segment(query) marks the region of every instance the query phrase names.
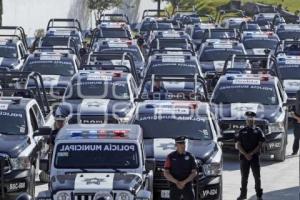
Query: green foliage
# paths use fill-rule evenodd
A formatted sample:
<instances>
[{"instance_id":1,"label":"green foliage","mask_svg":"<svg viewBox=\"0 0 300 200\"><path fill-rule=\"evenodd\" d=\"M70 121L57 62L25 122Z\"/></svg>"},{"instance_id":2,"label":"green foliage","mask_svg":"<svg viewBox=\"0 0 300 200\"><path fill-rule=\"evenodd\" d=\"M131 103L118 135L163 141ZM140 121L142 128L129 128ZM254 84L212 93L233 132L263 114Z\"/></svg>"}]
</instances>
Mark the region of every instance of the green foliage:
<instances>
[{"instance_id":1,"label":"green foliage","mask_svg":"<svg viewBox=\"0 0 300 200\"><path fill-rule=\"evenodd\" d=\"M122 2L122 0L88 0L87 3L89 9L93 10L97 10L98 14L100 14L104 12L106 10L110 8L119 6Z\"/></svg>"},{"instance_id":2,"label":"green foliage","mask_svg":"<svg viewBox=\"0 0 300 200\"><path fill-rule=\"evenodd\" d=\"M206 14L215 15L218 7L223 6L229 3L231 1L229 0L168 0L169 3L170 1L170 6L168 7L168 11L171 12L176 10L176 6L178 5L180 9L184 10L185 9L190 10L194 5L196 10L199 14ZM300 10L300 0L242 0L242 2L257 2L266 4L270 4L275 6L281 4L283 8L289 11L294 12Z\"/></svg>"},{"instance_id":3,"label":"green foliage","mask_svg":"<svg viewBox=\"0 0 300 200\"><path fill-rule=\"evenodd\" d=\"M284 9L289 11L294 12L298 10L300 10L300 1L298 0L253 0L253 2L257 2L266 4L275 5L275 6L281 4ZM243 0L243 2L252 2L252 0Z\"/></svg>"}]
</instances>

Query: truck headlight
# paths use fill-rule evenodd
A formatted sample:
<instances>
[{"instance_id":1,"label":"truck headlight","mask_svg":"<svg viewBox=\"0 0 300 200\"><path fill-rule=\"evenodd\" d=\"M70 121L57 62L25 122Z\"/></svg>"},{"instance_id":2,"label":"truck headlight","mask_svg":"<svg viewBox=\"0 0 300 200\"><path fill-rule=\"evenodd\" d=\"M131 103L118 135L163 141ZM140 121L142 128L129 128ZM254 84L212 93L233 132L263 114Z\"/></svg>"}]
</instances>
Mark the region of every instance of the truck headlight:
<instances>
[{"instance_id":1,"label":"truck headlight","mask_svg":"<svg viewBox=\"0 0 300 200\"><path fill-rule=\"evenodd\" d=\"M130 200L130 195L129 194L125 192L123 192L119 193L116 197L116 200Z\"/></svg>"},{"instance_id":2,"label":"truck headlight","mask_svg":"<svg viewBox=\"0 0 300 200\"><path fill-rule=\"evenodd\" d=\"M269 133L280 132L285 132L285 128L283 123L279 122L281 123L270 123L268 127L269 131Z\"/></svg>"},{"instance_id":3,"label":"truck headlight","mask_svg":"<svg viewBox=\"0 0 300 200\"><path fill-rule=\"evenodd\" d=\"M220 163L211 163L207 164L204 164L203 167L203 171L206 176L214 176L221 175L222 171L222 167Z\"/></svg>"},{"instance_id":4,"label":"truck headlight","mask_svg":"<svg viewBox=\"0 0 300 200\"><path fill-rule=\"evenodd\" d=\"M20 157L18 158L11 158L10 161L12 168L12 170L21 170L30 169L31 167L31 163L29 158L27 157Z\"/></svg>"},{"instance_id":5,"label":"truck headlight","mask_svg":"<svg viewBox=\"0 0 300 200\"><path fill-rule=\"evenodd\" d=\"M71 200L71 195L67 192L59 192L56 197L57 200Z\"/></svg>"}]
</instances>

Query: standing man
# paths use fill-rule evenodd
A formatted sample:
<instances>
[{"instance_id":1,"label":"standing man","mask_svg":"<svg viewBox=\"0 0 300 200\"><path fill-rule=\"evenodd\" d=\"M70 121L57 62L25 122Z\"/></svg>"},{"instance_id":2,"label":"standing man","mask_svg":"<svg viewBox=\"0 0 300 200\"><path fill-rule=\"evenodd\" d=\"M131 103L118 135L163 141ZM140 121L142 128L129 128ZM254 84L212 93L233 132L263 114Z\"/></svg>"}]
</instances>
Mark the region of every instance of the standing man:
<instances>
[{"instance_id":1,"label":"standing man","mask_svg":"<svg viewBox=\"0 0 300 200\"><path fill-rule=\"evenodd\" d=\"M294 119L294 135L293 150L292 155L297 155L299 149L300 133L300 116L295 113L295 111L292 115L292 116Z\"/></svg>"},{"instance_id":2,"label":"standing man","mask_svg":"<svg viewBox=\"0 0 300 200\"><path fill-rule=\"evenodd\" d=\"M181 200L182 195L184 200L195 200L195 196L193 188L192 182L197 175L197 168L195 159L190 153L185 151L186 147L185 142L186 137L182 136L175 139L176 147L176 151L169 154L165 162L164 169L164 175L166 179L170 182L170 200Z\"/></svg>"},{"instance_id":3,"label":"standing man","mask_svg":"<svg viewBox=\"0 0 300 200\"><path fill-rule=\"evenodd\" d=\"M255 126L255 120L256 114L253 112L249 111L245 113L246 117L246 122L247 126L239 131L237 138L237 147L240 153L240 159L241 181L241 193L237 200L243 200L247 198L247 187L250 168L251 168L255 181L255 191L256 189L257 200L262 200L263 191L261 187L260 164L259 156L262 145L265 140L263 132L260 128Z\"/></svg>"}]
</instances>

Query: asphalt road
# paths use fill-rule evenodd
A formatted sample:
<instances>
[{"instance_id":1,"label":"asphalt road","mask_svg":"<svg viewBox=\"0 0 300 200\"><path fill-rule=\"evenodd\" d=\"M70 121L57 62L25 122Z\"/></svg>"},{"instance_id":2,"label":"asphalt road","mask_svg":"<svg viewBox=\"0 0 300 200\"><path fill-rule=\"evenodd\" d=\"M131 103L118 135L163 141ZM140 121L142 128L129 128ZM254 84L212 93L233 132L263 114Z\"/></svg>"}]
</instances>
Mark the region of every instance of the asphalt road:
<instances>
[{"instance_id":1,"label":"asphalt road","mask_svg":"<svg viewBox=\"0 0 300 200\"><path fill-rule=\"evenodd\" d=\"M264 200L299 200L299 156L288 156L285 162L276 163L267 159L262 159L262 184L264 191ZM224 158L223 191L223 200L235 200L239 194L240 182L240 177L239 164L237 155L225 155ZM248 196L249 200L256 200L255 192L254 187L254 182L252 174L250 174L249 179L248 192ZM291 153L293 137L291 130L289 135L288 140L287 154L290 155ZM36 189L36 194L39 192L47 189L47 184L37 184Z\"/></svg>"}]
</instances>

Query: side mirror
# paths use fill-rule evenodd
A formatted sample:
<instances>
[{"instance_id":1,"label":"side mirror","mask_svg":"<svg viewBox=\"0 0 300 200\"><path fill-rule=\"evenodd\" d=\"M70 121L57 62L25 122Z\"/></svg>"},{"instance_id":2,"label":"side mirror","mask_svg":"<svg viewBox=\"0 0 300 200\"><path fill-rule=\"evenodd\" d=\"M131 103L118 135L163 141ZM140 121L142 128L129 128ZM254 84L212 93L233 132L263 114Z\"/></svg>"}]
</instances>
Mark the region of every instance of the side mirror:
<instances>
[{"instance_id":1,"label":"side mirror","mask_svg":"<svg viewBox=\"0 0 300 200\"><path fill-rule=\"evenodd\" d=\"M40 163L38 164L40 164L39 168L41 171L48 172L49 170L49 160L47 159L40 159Z\"/></svg>"},{"instance_id":2,"label":"side mirror","mask_svg":"<svg viewBox=\"0 0 300 200\"><path fill-rule=\"evenodd\" d=\"M32 200L33 199L29 194L25 193L21 193L16 199L17 200Z\"/></svg>"},{"instance_id":3,"label":"side mirror","mask_svg":"<svg viewBox=\"0 0 300 200\"><path fill-rule=\"evenodd\" d=\"M139 200L150 200L151 199L151 195L152 195L150 191L142 190L140 190L137 194L136 199Z\"/></svg>"},{"instance_id":4,"label":"side mirror","mask_svg":"<svg viewBox=\"0 0 300 200\"><path fill-rule=\"evenodd\" d=\"M52 132L52 128L50 127L42 127L38 129L39 130L35 132L33 136L35 137L38 136L50 136Z\"/></svg>"},{"instance_id":5,"label":"side mirror","mask_svg":"<svg viewBox=\"0 0 300 200\"><path fill-rule=\"evenodd\" d=\"M151 171L151 170L155 171L156 167L156 163L154 159L146 159L145 166L145 167L147 171Z\"/></svg>"}]
</instances>

